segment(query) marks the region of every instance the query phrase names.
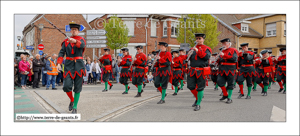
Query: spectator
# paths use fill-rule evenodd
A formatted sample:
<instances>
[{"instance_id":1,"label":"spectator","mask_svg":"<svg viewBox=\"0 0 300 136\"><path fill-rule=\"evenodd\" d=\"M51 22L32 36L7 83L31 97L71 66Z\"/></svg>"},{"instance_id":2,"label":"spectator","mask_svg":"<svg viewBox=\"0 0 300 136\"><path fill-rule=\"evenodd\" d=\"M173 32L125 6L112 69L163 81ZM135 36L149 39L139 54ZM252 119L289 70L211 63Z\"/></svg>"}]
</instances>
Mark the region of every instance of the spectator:
<instances>
[{"instance_id":1,"label":"spectator","mask_svg":"<svg viewBox=\"0 0 300 136\"><path fill-rule=\"evenodd\" d=\"M19 68L19 62L23 60L22 59L24 56L24 54L21 54L19 59L17 61L18 67L17 65L18 71L17 70L18 76L18 87L21 87L21 76Z\"/></svg>"},{"instance_id":2,"label":"spectator","mask_svg":"<svg viewBox=\"0 0 300 136\"><path fill-rule=\"evenodd\" d=\"M18 74L19 76L18 69L18 62L16 58L14 60L14 84L15 86L19 86L18 79Z\"/></svg>"},{"instance_id":3,"label":"spectator","mask_svg":"<svg viewBox=\"0 0 300 136\"><path fill-rule=\"evenodd\" d=\"M42 70L42 66L43 68L45 64L43 62L40 58L40 56L41 55L37 54L36 53L35 58L33 61L33 68L34 76L33 85L33 89L37 88L41 88L39 87L39 83L41 76Z\"/></svg>"},{"instance_id":4,"label":"spectator","mask_svg":"<svg viewBox=\"0 0 300 136\"><path fill-rule=\"evenodd\" d=\"M119 56L117 56L117 58L116 62L117 60L116 64L115 68L116 78L117 83L119 83L120 74L121 70L121 67L118 65L117 64L119 64L120 60L121 62L121 57Z\"/></svg>"},{"instance_id":5,"label":"spectator","mask_svg":"<svg viewBox=\"0 0 300 136\"><path fill-rule=\"evenodd\" d=\"M147 63L148 69L149 70L150 70L153 62L151 57L149 55L148 57Z\"/></svg>"},{"instance_id":6,"label":"spectator","mask_svg":"<svg viewBox=\"0 0 300 136\"><path fill-rule=\"evenodd\" d=\"M61 79L61 83L63 83L63 79L64 69L65 58L64 57L61 67L62 67L61 74L62 75Z\"/></svg>"},{"instance_id":7,"label":"spectator","mask_svg":"<svg viewBox=\"0 0 300 136\"><path fill-rule=\"evenodd\" d=\"M56 60L57 55L55 54L53 54L51 58L50 57L46 63L46 66L48 78L47 83L46 90L48 90L50 86L51 83L52 85L52 90L57 90L57 88L55 88L55 85L56 77L58 74L58 70L56 64L54 62L55 58Z\"/></svg>"},{"instance_id":8,"label":"spectator","mask_svg":"<svg viewBox=\"0 0 300 136\"><path fill-rule=\"evenodd\" d=\"M149 84L150 83L152 83L153 79L153 77L152 72L149 72L148 76L147 76Z\"/></svg>"},{"instance_id":9,"label":"spectator","mask_svg":"<svg viewBox=\"0 0 300 136\"><path fill-rule=\"evenodd\" d=\"M33 56L29 56L28 54L29 58L28 61L30 65L30 70L28 75L29 81L28 79L29 83L28 81L28 87L32 86L34 77L34 73L32 67L33 69L33 62L32 64L33 58Z\"/></svg>"},{"instance_id":10,"label":"spectator","mask_svg":"<svg viewBox=\"0 0 300 136\"><path fill-rule=\"evenodd\" d=\"M101 81L101 73L99 73L101 72L97 73L97 81ZM102 71L101 66L102 64L98 59L97 62L99 65L100 71ZM101 85L101 82L100 83Z\"/></svg>"},{"instance_id":11,"label":"spectator","mask_svg":"<svg viewBox=\"0 0 300 136\"><path fill-rule=\"evenodd\" d=\"M92 79L91 72L92 71L91 68L91 64L90 60L87 60L86 69L87 69L87 73L86 73L88 76L88 84L91 84L92 83Z\"/></svg>"},{"instance_id":12,"label":"spectator","mask_svg":"<svg viewBox=\"0 0 300 136\"><path fill-rule=\"evenodd\" d=\"M84 84L87 84L89 74L90 70L90 66L88 62L85 66L85 68L86 72L85 70L86 74L83 78L84 80Z\"/></svg>"},{"instance_id":13,"label":"spectator","mask_svg":"<svg viewBox=\"0 0 300 136\"><path fill-rule=\"evenodd\" d=\"M94 80L93 81L96 86L97 83L97 77L100 72L101 74L101 71L99 65L100 64L98 64L96 59L94 59L94 61L91 65L92 71L92 75Z\"/></svg>"},{"instance_id":14,"label":"spectator","mask_svg":"<svg viewBox=\"0 0 300 136\"><path fill-rule=\"evenodd\" d=\"M43 68L42 66L42 86L45 87L46 86L48 77L47 72L46 63L48 59L48 58L47 54L45 54L43 53L42 59L41 59L45 65L44 66Z\"/></svg>"},{"instance_id":15,"label":"spectator","mask_svg":"<svg viewBox=\"0 0 300 136\"><path fill-rule=\"evenodd\" d=\"M115 56L116 55L112 54L112 72L110 73L109 80L113 81L113 78L112 77L115 72L115 65L116 61Z\"/></svg>"},{"instance_id":16,"label":"spectator","mask_svg":"<svg viewBox=\"0 0 300 136\"><path fill-rule=\"evenodd\" d=\"M28 75L30 70L30 66L29 62L26 61L27 58L24 54L21 59L23 60L19 62L19 69L21 76L21 85L22 89L28 89L28 87L26 87L27 81L27 75Z\"/></svg>"}]
</instances>

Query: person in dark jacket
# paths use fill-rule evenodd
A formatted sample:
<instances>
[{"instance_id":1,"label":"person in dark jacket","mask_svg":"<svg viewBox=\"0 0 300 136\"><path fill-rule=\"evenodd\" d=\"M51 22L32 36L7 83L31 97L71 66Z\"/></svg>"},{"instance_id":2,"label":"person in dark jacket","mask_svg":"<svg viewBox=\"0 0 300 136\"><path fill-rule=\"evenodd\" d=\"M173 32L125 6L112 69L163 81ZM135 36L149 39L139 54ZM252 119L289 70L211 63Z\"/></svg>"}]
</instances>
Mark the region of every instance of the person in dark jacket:
<instances>
[{"instance_id":1,"label":"person in dark jacket","mask_svg":"<svg viewBox=\"0 0 300 136\"><path fill-rule=\"evenodd\" d=\"M42 86L45 87L46 86L48 77L47 72L46 65L43 66L45 67L42 67ZM47 60L49 56L46 55L48 54L43 54L42 58L40 59L42 60L44 64L46 64Z\"/></svg>"},{"instance_id":2,"label":"person in dark jacket","mask_svg":"<svg viewBox=\"0 0 300 136\"><path fill-rule=\"evenodd\" d=\"M45 62L44 64L42 59L40 59L40 55L38 54L36 54L35 59L33 61L33 66L34 78L33 85L33 89L37 88L41 88L39 86L40 77L41 79L42 67L46 66L45 65Z\"/></svg>"}]
</instances>

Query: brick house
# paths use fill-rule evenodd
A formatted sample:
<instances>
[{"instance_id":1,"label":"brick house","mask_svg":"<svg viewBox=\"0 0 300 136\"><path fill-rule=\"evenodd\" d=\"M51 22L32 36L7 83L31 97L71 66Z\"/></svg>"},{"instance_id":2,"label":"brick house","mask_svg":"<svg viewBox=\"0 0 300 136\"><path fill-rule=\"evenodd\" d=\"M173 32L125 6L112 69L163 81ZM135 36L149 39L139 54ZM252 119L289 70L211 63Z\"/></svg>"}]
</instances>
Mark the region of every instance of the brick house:
<instances>
[{"instance_id":1,"label":"brick house","mask_svg":"<svg viewBox=\"0 0 300 136\"><path fill-rule=\"evenodd\" d=\"M24 43L23 46L28 46L32 45L34 46L34 50L32 50L32 54L35 54L39 52L39 51L37 47L40 42L40 38L41 40L41 44L43 44L44 48L43 52L49 54L47 55L52 55L53 53L58 54L60 50L62 41L65 39L65 36L62 34L46 21L43 17L44 16L51 22L61 30L61 31L66 33L65 29L65 25L69 25L69 22L73 21L76 23L81 24L86 27L85 28L82 33L86 32L86 30L90 30L91 28L85 19L82 14L38 14L24 27L23 32L23 37L22 42ZM92 49L86 48L84 55L88 54L92 55ZM40 35L40 33L39 24L43 24L43 28ZM85 39L85 35L80 35L83 36Z\"/></svg>"},{"instance_id":2,"label":"brick house","mask_svg":"<svg viewBox=\"0 0 300 136\"><path fill-rule=\"evenodd\" d=\"M279 48L286 46L286 39L285 34L286 30L285 26L286 20L286 14L268 14L264 15L260 14L213 14L212 16L218 20L218 30L222 32L217 39L230 38L232 43L232 47L239 49L241 49L240 44L243 43L249 43L249 49L260 52L264 49L272 50L272 55L276 56L280 55ZM218 48L222 46L220 42L217 47L213 49L213 52L219 52Z\"/></svg>"},{"instance_id":3,"label":"brick house","mask_svg":"<svg viewBox=\"0 0 300 136\"><path fill-rule=\"evenodd\" d=\"M150 54L153 51L159 49L158 42L165 42L169 44L168 51L172 49L180 49L180 44L177 40L177 30L179 23L178 19L182 16L180 15L176 15L154 14L118 14L117 17L121 18L129 29L129 36L132 36L128 44L128 47L132 56L137 52L134 48L136 45L140 45L144 46L143 52L146 54ZM106 14L101 17L95 19L89 22L90 26L95 29L104 29L103 25L100 21L104 19L108 20L113 14ZM95 49L95 51L98 55L103 53L103 49ZM115 52L119 53L120 51L119 49ZM114 50L109 53L114 54Z\"/></svg>"}]
</instances>

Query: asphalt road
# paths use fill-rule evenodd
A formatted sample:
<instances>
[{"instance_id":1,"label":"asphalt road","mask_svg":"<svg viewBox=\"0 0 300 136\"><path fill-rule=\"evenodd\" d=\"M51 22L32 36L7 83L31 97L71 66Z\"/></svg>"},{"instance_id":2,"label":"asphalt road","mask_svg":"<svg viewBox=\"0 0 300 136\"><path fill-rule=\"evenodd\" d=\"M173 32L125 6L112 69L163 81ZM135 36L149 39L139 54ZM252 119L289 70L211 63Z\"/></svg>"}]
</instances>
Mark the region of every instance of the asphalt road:
<instances>
[{"instance_id":1,"label":"asphalt road","mask_svg":"<svg viewBox=\"0 0 300 136\"><path fill-rule=\"evenodd\" d=\"M204 90L204 97L201 103L201 109L198 111L194 111L192 105L194 103L195 99L191 92L185 86L184 90L181 90L177 96L172 96L173 91L169 89L166 91L170 94L165 98L166 103L162 104L156 104L161 98L157 98L146 103L134 109L107 121L114 122L133 122L137 121L150 122L178 122L176 121L185 122L194 122L192 121L201 122L266 122L270 121L271 116L279 115L273 107L279 108L284 114L286 109L286 95L278 92L279 88L278 84L270 86L273 87L268 90L268 96L261 96L261 88L257 85L257 91L251 93L252 98L250 99L240 98L242 99L237 99L239 90L238 85L233 91L232 97L234 102L230 104L226 104L225 101L219 101L220 97L221 89L214 92L212 82L209 82L209 86ZM247 90L244 86L244 93L247 94ZM285 113L282 117L285 122Z\"/></svg>"}]
</instances>

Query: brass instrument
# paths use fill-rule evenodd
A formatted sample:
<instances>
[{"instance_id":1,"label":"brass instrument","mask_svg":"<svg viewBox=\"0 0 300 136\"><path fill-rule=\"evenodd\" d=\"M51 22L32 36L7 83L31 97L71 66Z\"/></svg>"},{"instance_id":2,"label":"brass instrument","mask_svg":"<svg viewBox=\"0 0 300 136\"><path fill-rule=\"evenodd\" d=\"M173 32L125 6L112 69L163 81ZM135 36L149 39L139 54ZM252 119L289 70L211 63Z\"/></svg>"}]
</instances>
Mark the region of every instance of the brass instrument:
<instances>
[{"instance_id":1,"label":"brass instrument","mask_svg":"<svg viewBox=\"0 0 300 136\"><path fill-rule=\"evenodd\" d=\"M195 46L188 52L188 56L186 60L187 61L188 61L193 53L193 52L195 48L198 43L198 42L195 41L194 44L195 42Z\"/></svg>"}]
</instances>

